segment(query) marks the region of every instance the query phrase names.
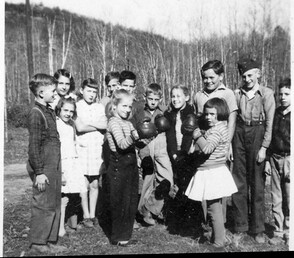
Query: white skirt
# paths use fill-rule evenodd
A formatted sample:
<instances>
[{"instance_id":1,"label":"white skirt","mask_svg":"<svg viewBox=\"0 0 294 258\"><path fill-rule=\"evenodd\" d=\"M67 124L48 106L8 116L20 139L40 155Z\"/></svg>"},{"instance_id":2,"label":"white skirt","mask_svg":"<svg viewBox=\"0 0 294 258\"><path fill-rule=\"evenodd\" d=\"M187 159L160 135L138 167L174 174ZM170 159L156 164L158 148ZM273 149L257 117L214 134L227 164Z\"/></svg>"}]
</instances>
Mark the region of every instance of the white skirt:
<instances>
[{"instance_id":1,"label":"white skirt","mask_svg":"<svg viewBox=\"0 0 294 258\"><path fill-rule=\"evenodd\" d=\"M64 176L66 180L66 185L61 187L61 191L64 193L78 193L87 192L87 186L85 180L85 179L82 168L81 169L80 163L78 158L70 158L66 159L62 159L62 171L64 172Z\"/></svg>"},{"instance_id":2,"label":"white skirt","mask_svg":"<svg viewBox=\"0 0 294 258\"><path fill-rule=\"evenodd\" d=\"M221 166L209 169L201 170L197 170L195 174L192 178L184 194L190 199L198 201L218 199L223 197L230 196L234 193L238 191L237 187L231 174L231 173L225 164Z\"/></svg>"}]
</instances>

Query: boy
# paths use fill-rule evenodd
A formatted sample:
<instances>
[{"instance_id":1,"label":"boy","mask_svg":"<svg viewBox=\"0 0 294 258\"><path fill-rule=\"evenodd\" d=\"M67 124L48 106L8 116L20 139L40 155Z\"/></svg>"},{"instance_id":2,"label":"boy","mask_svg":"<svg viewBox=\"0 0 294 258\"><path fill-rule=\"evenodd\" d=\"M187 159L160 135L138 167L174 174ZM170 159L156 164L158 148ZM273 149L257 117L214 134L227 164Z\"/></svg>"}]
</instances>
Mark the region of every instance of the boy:
<instances>
[{"instance_id":1,"label":"boy","mask_svg":"<svg viewBox=\"0 0 294 258\"><path fill-rule=\"evenodd\" d=\"M274 220L274 226L275 228L273 233L274 237L270 241L271 244L276 244L281 241L284 236L287 245L289 240L289 225L290 191L290 123L291 115L290 111L291 107L291 82L290 78L286 78L279 83L279 96L280 106L276 109L274 118L272 136L272 140L269 149L268 148L269 161L267 161L265 170L267 174L271 176L271 181L272 209Z\"/></svg>"},{"instance_id":2,"label":"boy","mask_svg":"<svg viewBox=\"0 0 294 258\"><path fill-rule=\"evenodd\" d=\"M103 97L100 102L106 107L106 105L110 102L113 91L119 88L120 82L119 84L120 73L118 72L112 71L108 73L107 73L105 77L105 83L107 87L107 89L108 95Z\"/></svg>"},{"instance_id":3,"label":"boy","mask_svg":"<svg viewBox=\"0 0 294 258\"><path fill-rule=\"evenodd\" d=\"M32 79L29 84L30 89L35 96L35 105L31 110L28 115L29 144L28 153L29 158L28 163L28 171L32 172L33 188L33 194L31 210L30 234L29 238L30 246L30 251L44 253L48 252L53 253L65 251L65 247L52 244L57 242L58 236L60 216L61 198L61 183L60 152L60 143L59 136L56 125L56 117L54 112L48 105L54 101L56 92L57 80L52 76L40 73L35 75Z\"/></svg>"},{"instance_id":4,"label":"boy","mask_svg":"<svg viewBox=\"0 0 294 258\"><path fill-rule=\"evenodd\" d=\"M265 229L264 192L265 185L264 174L266 151L270 144L272 135L272 128L275 109L275 103L274 94L272 90L259 84L260 72L260 66L258 62L252 59L247 58L239 61L238 66L239 72L241 76L243 84L241 88L235 91L235 95L237 100L238 112L235 132L232 143L234 159L233 171L232 173L239 192L232 194L232 200L234 216L234 231L235 229L234 241L240 241L246 231L250 231L253 235L256 242L261 243L266 242L263 233Z\"/></svg>"},{"instance_id":5,"label":"boy","mask_svg":"<svg viewBox=\"0 0 294 258\"><path fill-rule=\"evenodd\" d=\"M156 185L157 186L165 179L169 181L170 185L173 185L173 175L171 163L167 151L165 132L162 132L157 135L158 136L142 149L139 150L139 155L142 161L141 166L145 175L142 188L141 195L138 207L139 212L143 215L143 219L147 224L154 225L155 221L151 216L150 209L154 215L160 215L163 205L163 200L156 200L154 197L152 203L150 203L151 198L150 193L151 195L150 189L155 190ZM154 123L156 115L163 114L166 108L160 104L162 97L162 91L160 85L153 83L148 85L145 92L145 97L146 101L145 106L141 112L136 114L140 117L149 117L152 123ZM150 166L143 166L149 158L150 162ZM155 164L155 174L152 167L153 163ZM146 171L149 167L151 171Z\"/></svg>"}]
</instances>

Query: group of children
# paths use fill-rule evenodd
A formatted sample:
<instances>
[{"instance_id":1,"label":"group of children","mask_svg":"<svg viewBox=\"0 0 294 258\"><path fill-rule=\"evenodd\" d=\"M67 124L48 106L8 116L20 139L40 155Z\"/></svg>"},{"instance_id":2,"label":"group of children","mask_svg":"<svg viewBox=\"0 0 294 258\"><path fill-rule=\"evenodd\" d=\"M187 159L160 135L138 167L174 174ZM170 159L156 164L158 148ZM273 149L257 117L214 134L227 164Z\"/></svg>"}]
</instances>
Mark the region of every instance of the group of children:
<instances>
[{"instance_id":1,"label":"group of children","mask_svg":"<svg viewBox=\"0 0 294 258\"><path fill-rule=\"evenodd\" d=\"M30 247L32 251L57 253L66 249L56 243L59 237L78 228L78 211L81 204L83 213L82 226L92 227L98 224L97 214L104 214L108 230L107 235L112 245L129 246L137 241L131 240L133 229L137 227L136 214L140 213L144 222L150 225L156 225L156 218L163 219L166 223L181 226L181 219L189 209L194 209L204 223L212 226L211 244L217 248L223 248L226 243L225 229L226 215L226 198L232 196L235 237L241 239L246 232L251 233L259 244L264 242L264 202L265 172L272 177L273 213L275 221L275 237L288 239L287 231L289 214L285 214L282 206L285 192L289 208L290 153L290 79L282 80L279 89L280 107L275 111L274 91L259 84L260 67L258 62L248 58L240 60L238 66L243 85L234 92L223 84L224 74L223 64L217 60L208 61L201 69L203 87L191 101L188 87L180 84L172 86L170 90L170 104L166 107L161 104L163 94L159 84L153 83L147 86L144 95L145 103L138 101L133 93L136 87L136 76L132 71L109 72L104 79L109 95L97 101L98 82L91 78L84 80L79 91L74 94L75 84L71 73L64 69L58 70L54 75L36 74L30 82L30 88L35 97L35 104L28 116L29 142L29 167L32 172L33 187L32 210L30 233ZM139 137L138 124L146 122L155 124L160 118L157 133L151 137ZM96 210L99 190L103 197L103 205ZM192 129L185 128L192 121ZM140 176L143 182L139 188Z\"/></svg>"}]
</instances>

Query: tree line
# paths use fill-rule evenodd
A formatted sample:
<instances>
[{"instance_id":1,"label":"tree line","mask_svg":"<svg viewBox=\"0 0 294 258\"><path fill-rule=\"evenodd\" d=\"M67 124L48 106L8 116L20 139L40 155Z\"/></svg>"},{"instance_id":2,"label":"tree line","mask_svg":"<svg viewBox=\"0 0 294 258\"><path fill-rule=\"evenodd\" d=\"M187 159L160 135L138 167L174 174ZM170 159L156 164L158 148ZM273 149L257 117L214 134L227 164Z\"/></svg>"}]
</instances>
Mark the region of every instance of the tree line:
<instances>
[{"instance_id":1,"label":"tree line","mask_svg":"<svg viewBox=\"0 0 294 258\"><path fill-rule=\"evenodd\" d=\"M262 63L262 83L276 90L280 79L290 75L290 36L288 30L280 26L273 27L271 13L265 13L262 25L257 26L255 22L257 14L253 12L248 22L246 31L240 31L236 19L232 19L228 35L221 35L213 34L208 37L201 36L204 29L200 16L198 22L191 27L191 31L197 31L199 36L191 36L190 42L185 42L174 39L168 39L151 31L147 32L123 27L55 8L49 8L41 5L30 5L30 21L26 15L28 11L25 4L11 4L5 3L5 73L6 103L7 107L17 104L29 104L33 101L28 87L29 75L28 55L32 55L33 65L33 73L45 72L52 75L58 68L65 68L71 71L74 77L77 89L85 78L90 77L97 79L100 83L99 97L103 97L107 93L103 78L108 71L121 71L127 68L137 74L137 92L142 94L145 85L155 81L164 88L164 102L169 103L169 91L172 85L179 83L185 84L190 88L191 96L202 87L200 71L201 66L209 60L214 59L221 60L225 67L225 84L232 89L239 87L240 79L236 67L236 63L241 56L250 53L251 57L260 59ZM27 49L28 38L26 34L31 32L32 54ZM27 27L27 20L31 25L31 31Z\"/></svg>"}]
</instances>

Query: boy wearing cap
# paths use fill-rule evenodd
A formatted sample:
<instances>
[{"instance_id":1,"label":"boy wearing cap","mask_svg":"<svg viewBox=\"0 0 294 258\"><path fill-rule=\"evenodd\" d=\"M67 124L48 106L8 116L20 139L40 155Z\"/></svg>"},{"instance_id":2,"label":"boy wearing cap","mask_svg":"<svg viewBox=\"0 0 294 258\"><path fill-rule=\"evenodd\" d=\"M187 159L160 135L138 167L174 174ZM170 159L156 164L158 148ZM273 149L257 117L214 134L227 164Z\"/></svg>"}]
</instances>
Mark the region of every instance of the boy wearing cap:
<instances>
[{"instance_id":1,"label":"boy wearing cap","mask_svg":"<svg viewBox=\"0 0 294 258\"><path fill-rule=\"evenodd\" d=\"M250 231L258 243L265 243L264 233L265 228L264 223L265 219L264 202L264 196L265 180L264 173L266 153L271 141L273 121L275 109L274 91L269 88L262 86L258 81L261 73L259 63L252 59L246 58L239 61L238 65L238 69L242 79L243 86L235 91L238 108L236 127L232 143L234 159L233 171L232 172L235 182L238 188L238 192L232 195L232 203L233 203L235 239L237 241L241 240L245 232Z\"/></svg>"},{"instance_id":2,"label":"boy wearing cap","mask_svg":"<svg viewBox=\"0 0 294 258\"><path fill-rule=\"evenodd\" d=\"M86 227L92 227L98 223L98 220L95 214L96 212L96 207L98 196L98 177L102 162L102 145L104 141L104 135L107 124L107 119L105 113L105 108L102 103L97 103L96 101L98 89L98 84L96 80L91 78L88 78L83 81L80 91L83 98L76 103L77 111L77 118L75 121L77 132L77 150L80 162L80 168L84 171L85 181L89 190L89 199L88 196L88 192L82 193L81 194L83 214L83 219L82 224Z\"/></svg>"}]
</instances>

